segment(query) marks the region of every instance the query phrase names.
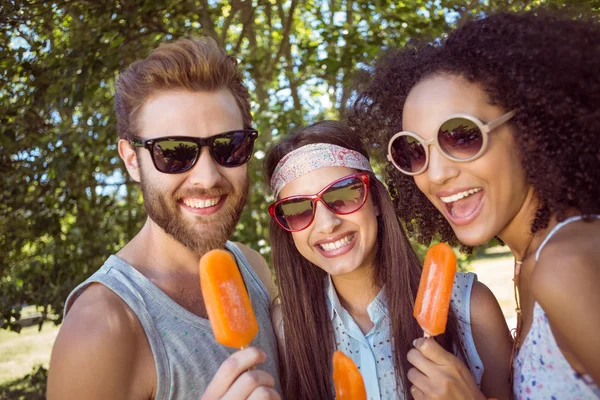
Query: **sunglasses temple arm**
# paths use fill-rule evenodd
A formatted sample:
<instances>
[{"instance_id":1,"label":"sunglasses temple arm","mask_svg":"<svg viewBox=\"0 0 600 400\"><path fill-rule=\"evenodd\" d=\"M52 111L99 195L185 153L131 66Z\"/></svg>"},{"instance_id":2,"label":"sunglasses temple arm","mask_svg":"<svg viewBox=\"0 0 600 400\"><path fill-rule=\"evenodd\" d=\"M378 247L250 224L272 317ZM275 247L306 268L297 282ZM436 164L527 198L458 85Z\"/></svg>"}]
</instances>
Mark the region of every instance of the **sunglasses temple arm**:
<instances>
[{"instance_id":1,"label":"sunglasses temple arm","mask_svg":"<svg viewBox=\"0 0 600 400\"><path fill-rule=\"evenodd\" d=\"M486 127L488 131L491 131L510 120L516 113L516 110L512 110L499 118L487 124Z\"/></svg>"}]
</instances>

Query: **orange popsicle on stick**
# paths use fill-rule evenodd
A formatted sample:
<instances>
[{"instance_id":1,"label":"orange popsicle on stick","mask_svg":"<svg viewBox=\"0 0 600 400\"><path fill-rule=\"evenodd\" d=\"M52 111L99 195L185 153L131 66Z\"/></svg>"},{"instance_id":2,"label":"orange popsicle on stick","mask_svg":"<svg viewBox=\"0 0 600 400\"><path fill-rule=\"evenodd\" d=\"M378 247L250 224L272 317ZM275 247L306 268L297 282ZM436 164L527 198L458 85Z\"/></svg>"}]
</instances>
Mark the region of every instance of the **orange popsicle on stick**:
<instances>
[{"instance_id":1,"label":"orange popsicle on stick","mask_svg":"<svg viewBox=\"0 0 600 400\"><path fill-rule=\"evenodd\" d=\"M366 392L363 379L358 369L352 360L341 351L334 351L333 358L333 379L336 397L336 400L366 400L367 398Z\"/></svg>"},{"instance_id":2,"label":"orange popsicle on stick","mask_svg":"<svg viewBox=\"0 0 600 400\"><path fill-rule=\"evenodd\" d=\"M449 307L450 303L457 262L455 254L450 247L445 243L438 243L430 248L427 252L413 314L424 332L425 337L435 336L445 332Z\"/></svg>"},{"instance_id":3,"label":"orange popsicle on stick","mask_svg":"<svg viewBox=\"0 0 600 400\"><path fill-rule=\"evenodd\" d=\"M201 258L199 265L201 288L207 312L216 340L223 345L234 348L244 348L248 346L258 332L258 326L245 285L233 256L225 250L211 250Z\"/></svg>"}]
</instances>

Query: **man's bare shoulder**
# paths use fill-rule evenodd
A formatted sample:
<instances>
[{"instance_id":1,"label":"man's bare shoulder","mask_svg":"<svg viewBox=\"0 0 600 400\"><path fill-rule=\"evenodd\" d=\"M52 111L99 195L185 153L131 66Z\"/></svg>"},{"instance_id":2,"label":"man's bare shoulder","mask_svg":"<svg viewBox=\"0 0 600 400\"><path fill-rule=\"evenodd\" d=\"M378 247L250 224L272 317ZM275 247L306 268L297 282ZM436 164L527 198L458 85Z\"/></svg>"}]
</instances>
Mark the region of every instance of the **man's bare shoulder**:
<instances>
[{"instance_id":1,"label":"man's bare shoulder","mask_svg":"<svg viewBox=\"0 0 600 400\"><path fill-rule=\"evenodd\" d=\"M119 296L101 284L91 284L76 300L69 311L58 334L52 353L48 381L48 399L86 398L90 399L101 398L123 399L128 398L149 398L153 390L152 385L146 389L137 377L136 370L146 361L142 357L147 357L142 346L148 346L142 326L133 312Z\"/></svg>"},{"instance_id":2,"label":"man's bare shoulder","mask_svg":"<svg viewBox=\"0 0 600 400\"><path fill-rule=\"evenodd\" d=\"M262 255L249 247L239 242L235 242L236 245L244 255L259 278L270 294L271 299L275 299L277 294L277 290L273 280L272 273L266 261Z\"/></svg>"}]
</instances>

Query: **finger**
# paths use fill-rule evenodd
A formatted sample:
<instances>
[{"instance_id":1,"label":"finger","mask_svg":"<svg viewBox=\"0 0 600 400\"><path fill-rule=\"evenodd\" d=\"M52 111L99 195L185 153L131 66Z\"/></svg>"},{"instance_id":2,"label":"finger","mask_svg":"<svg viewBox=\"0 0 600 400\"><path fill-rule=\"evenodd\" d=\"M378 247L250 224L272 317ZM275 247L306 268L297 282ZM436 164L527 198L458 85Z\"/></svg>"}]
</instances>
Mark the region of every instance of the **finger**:
<instances>
[{"instance_id":1,"label":"finger","mask_svg":"<svg viewBox=\"0 0 600 400\"><path fill-rule=\"evenodd\" d=\"M239 400L246 399L261 387L267 387L272 388L275 384L274 378L267 372L260 370L254 370L245 372L239 376L222 398L222 400Z\"/></svg>"},{"instance_id":2,"label":"finger","mask_svg":"<svg viewBox=\"0 0 600 400\"><path fill-rule=\"evenodd\" d=\"M410 390L411 395L412 395L415 400L424 400L425 398L425 394L419 389L415 386L413 385Z\"/></svg>"},{"instance_id":3,"label":"finger","mask_svg":"<svg viewBox=\"0 0 600 400\"><path fill-rule=\"evenodd\" d=\"M407 360L416 368L425 375L431 378L435 375L436 369L440 367L427 358L417 349L413 348L408 352L407 356Z\"/></svg>"},{"instance_id":4,"label":"finger","mask_svg":"<svg viewBox=\"0 0 600 400\"><path fill-rule=\"evenodd\" d=\"M262 386L258 388L248 397L248 400L281 400L280 396L274 389L269 387Z\"/></svg>"},{"instance_id":5,"label":"finger","mask_svg":"<svg viewBox=\"0 0 600 400\"><path fill-rule=\"evenodd\" d=\"M407 373L407 377L414 387L424 393L429 393L429 388L430 382L429 378L417 369L412 367Z\"/></svg>"},{"instance_id":6,"label":"finger","mask_svg":"<svg viewBox=\"0 0 600 400\"><path fill-rule=\"evenodd\" d=\"M257 364L266 361L267 356L263 351L253 347L248 348L235 352L222 363L217 372L209 384L201 399L208 400L219 399L224 395L236 379L245 371Z\"/></svg>"},{"instance_id":7,"label":"finger","mask_svg":"<svg viewBox=\"0 0 600 400\"><path fill-rule=\"evenodd\" d=\"M455 356L447 351L441 346L432 338L420 338L413 341L413 345L419 350L421 354L432 362L438 365L446 365L452 362Z\"/></svg>"}]
</instances>

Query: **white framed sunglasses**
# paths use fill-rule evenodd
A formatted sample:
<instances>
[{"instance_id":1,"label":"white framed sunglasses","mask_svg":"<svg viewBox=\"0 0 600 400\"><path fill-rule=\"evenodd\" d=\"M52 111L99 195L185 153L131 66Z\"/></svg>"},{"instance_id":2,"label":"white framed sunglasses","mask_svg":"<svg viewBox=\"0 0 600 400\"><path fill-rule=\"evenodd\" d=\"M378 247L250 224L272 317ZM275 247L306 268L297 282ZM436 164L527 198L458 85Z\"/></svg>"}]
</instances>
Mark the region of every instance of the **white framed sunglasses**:
<instances>
[{"instance_id":1,"label":"white framed sunglasses","mask_svg":"<svg viewBox=\"0 0 600 400\"><path fill-rule=\"evenodd\" d=\"M489 133L514 117L516 110L511 110L497 119L485 124L477 118L468 114L455 114L451 115L439 125L435 137L429 140L424 139L415 133L408 131L402 131L395 134L389 141L387 158L398 170L407 175L419 175L427 170L429 162L429 146L433 145L448 159L458 162L467 162L475 160L483 154L487 147Z\"/></svg>"}]
</instances>

